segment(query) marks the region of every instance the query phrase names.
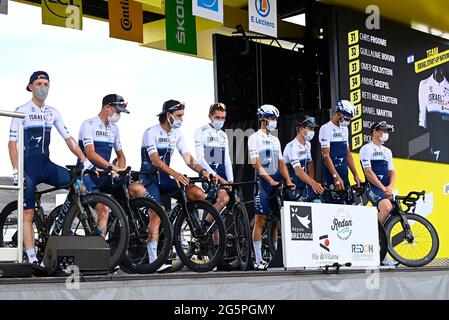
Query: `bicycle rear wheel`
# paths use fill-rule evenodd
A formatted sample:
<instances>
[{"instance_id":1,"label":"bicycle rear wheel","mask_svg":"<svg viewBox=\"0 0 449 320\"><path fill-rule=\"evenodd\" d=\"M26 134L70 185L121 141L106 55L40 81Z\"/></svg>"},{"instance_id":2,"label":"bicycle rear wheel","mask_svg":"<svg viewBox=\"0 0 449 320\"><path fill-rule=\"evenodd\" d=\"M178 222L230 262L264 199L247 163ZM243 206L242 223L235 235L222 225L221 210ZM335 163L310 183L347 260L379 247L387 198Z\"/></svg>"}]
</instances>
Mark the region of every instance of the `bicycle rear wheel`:
<instances>
[{"instance_id":1,"label":"bicycle rear wheel","mask_svg":"<svg viewBox=\"0 0 449 320\"><path fill-rule=\"evenodd\" d=\"M63 231L63 235L84 236L103 236L111 250L110 265L110 271L122 261L129 243L129 228L127 219L123 210L116 200L105 194L94 193L90 193L85 195L81 195L81 208L74 204L72 204L64 222ZM101 235L97 225L97 213L95 209L98 205L102 205L104 210L108 212L107 226Z\"/></svg>"},{"instance_id":2,"label":"bicycle rear wheel","mask_svg":"<svg viewBox=\"0 0 449 320\"><path fill-rule=\"evenodd\" d=\"M129 217L130 235L129 245L125 255L120 265L122 269L129 273L139 273L144 274L154 272L163 265L167 258L172 244L172 226L164 210L159 204L148 198L138 198L130 200L130 205L133 217ZM159 220L159 237L157 249L157 259L149 264L147 242L149 235L148 226L152 219Z\"/></svg>"},{"instance_id":3,"label":"bicycle rear wheel","mask_svg":"<svg viewBox=\"0 0 449 320\"><path fill-rule=\"evenodd\" d=\"M197 272L206 272L212 270L222 259L225 248L225 226L222 218L212 205L204 201L194 201L186 203L191 217L200 225L200 230L195 230L191 220L184 211L181 211L175 222L174 229L174 241L177 253L182 262L191 270ZM216 230L217 234L214 242L213 235Z\"/></svg>"},{"instance_id":4,"label":"bicycle rear wheel","mask_svg":"<svg viewBox=\"0 0 449 320\"><path fill-rule=\"evenodd\" d=\"M245 206L241 203L239 203L234 206L233 210L233 214L235 221L235 245L239 259L240 265L240 270L244 271L248 270L250 264L251 250L252 243L250 223L247 212Z\"/></svg>"},{"instance_id":5,"label":"bicycle rear wheel","mask_svg":"<svg viewBox=\"0 0 449 320\"><path fill-rule=\"evenodd\" d=\"M439 247L439 240L437 232L431 223L426 219L419 215L410 213L406 215L408 221L413 235L413 239L407 239L402 222L401 217L397 215L387 222L385 230L388 242L388 252L395 260L404 265L410 267L421 267L431 262L437 254Z\"/></svg>"}]
</instances>

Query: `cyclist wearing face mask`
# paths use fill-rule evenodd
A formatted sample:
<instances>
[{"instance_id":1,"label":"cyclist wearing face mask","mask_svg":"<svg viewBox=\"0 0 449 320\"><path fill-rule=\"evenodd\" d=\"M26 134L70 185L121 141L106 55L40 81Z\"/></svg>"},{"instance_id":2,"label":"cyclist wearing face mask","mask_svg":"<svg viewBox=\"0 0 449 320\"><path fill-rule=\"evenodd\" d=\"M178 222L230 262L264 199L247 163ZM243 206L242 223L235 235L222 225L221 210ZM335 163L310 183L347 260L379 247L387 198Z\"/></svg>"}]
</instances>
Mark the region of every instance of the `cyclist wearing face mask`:
<instances>
[{"instance_id":1,"label":"cyclist wearing face mask","mask_svg":"<svg viewBox=\"0 0 449 320\"><path fill-rule=\"evenodd\" d=\"M226 133L222 130L226 117L226 106L222 103L215 103L209 107L209 117L210 123L197 129L195 133L195 146L197 159L201 166L207 170L211 174L216 175L220 183L225 184L234 181L233 177L232 164L230 158L228 140ZM214 206L219 213L226 206L229 201L229 197L225 189L221 188L218 192L218 196ZM210 194L215 196L216 190L211 190Z\"/></svg>"},{"instance_id":2,"label":"cyclist wearing face mask","mask_svg":"<svg viewBox=\"0 0 449 320\"><path fill-rule=\"evenodd\" d=\"M85 169L89 168L93 165L88 161L73 138L68 131L59 112L45 103L50 85L49 76L45 71L36 71L31 75L26 90L32 92L33 96L31 100L15 110L26 115L24 119L13 119L11 123L8 148L13 169L14 184L18 183L17 169L18 165L18 154L17 145L19 125L23 124L24 136L24 175L25 179L24 202L24 246L29 262L39 269L39 263L36 257L34 246L34 239L33 222L35 202L35 191L38 184L45 183L55 186L62 186L70 183L70 175L67 169L54 164L49 157L49 149L52 127L54 126L66 142L69 149L74 154L82 161Z\"/></svg>"},{"instance_id":3,"label":"cyclist wearing face mask","mask_svg":"<svg viewBox=\"0 0 449 320\"><path fill-rule=\"evenodd\" d=\"M103 98L101 111L96 117L86 120L81 125L79 135L79 144L85 155L93 164L96 168L104 170L111 167L113 171L118 171L123 170L126 166L126 158L121 145L119 131L117 124L122 113L130 113L127 109L127 105L122 96L115 94L108 94ZM88 192L108 192L108 187L112 185L112 180L111 176L98 176L92 173L83 177L83 181ZM99 232L105 233L109 212L107 208L99 204L96 208L98 218L97 223ZM136 182L132 182L128 187L130 197L143 197L145 193L145 188ZM114 149L117 156L116 164L111 163L111 159L112 149ZM97 185L102 185L102 190L98 189ZM113 175L113 179L118 179Z\"/></svg>"},{"instance_id":4,"label":"cyclist wearing face mask","mask_svg":"<svg viewBox=\"0 0 449 320\"><path fill-rule=\"evenodd\" d=\"M274 197L275 191L274 187L279 184L282 178L285 180L287 187L294 189L295 187L291 180L283 158L279 139L271 133L277 128L277 119L279 116L279 110L272 105L262 105L257 112L260 125L259 130L248 138L248 150L252 165L256 172L256 178L259 183L259 191L255 198L255 207L256 215L252 238L256 260L254 266L256 270L263 270L267 268L268 263L262 259L261 242L261 237L263 228L272 212L272 202L277 200ZM275 234L273 239L277 239L277 234Z\"/></svg>"},{"instance_id":5,"label":"cyclist wearing face mask","mask_svg":"<svg viewBox=\"0 0 449 320\"><path fill-rule=\"evenodd\" d=\"M307 115L300 116L297 126L297 134L294 140L288 143L284 150L283 157L288 169L292 182L296 185L296 189L293 191L289 191L289 200L296 201L310 201L316 198L317 194L321 195L324 191L323 186L314 180L314 166L311 154L311 145L310 141L315 137L315 129L317 126L315 118Z\"/></svg>"},{"instance_id":6,"label":"cyclist wearing face mask","mask_svg":"<svg viewBox=\"0 0 449 320\"><path fill-rule=\"evenodd\" d=\"M396 180L396 176L392 160L392 154L391 150L383 145L389 139L389 132L393 132L393 127L389 125L384 121L372 124L371 131L371 142L363 146L360 151L360 158L365 175L368 181L367 190L367 197L372 204L377 207L379 211L378 216L379 221L383 223L386 219L393 208L392 203L389 199L392 197L394 187Z\"/></svg>"},{"instance_id":7,"label":"cyclist wearing face mask","mask_svg":"<svg viewBox=\"0 0 449 320\"><path fill-rule=\"evenodd\" d=\"M148 194L152 199L161 204L161 195L175 192L183 185L187 186L186 193L188 200L204 200L206 197L202 189L194 185L189 185L189 179L181 173L176 171L170 167L171 158L176 148L187 165L193 170L201 175L205 180L209 181L209 174L193 157L188 150L182 133L179 128L181 127L183 120L185 105L179 101L173 100L169 100L163 103L162 112L158 114L159 120L159 124L145 130L142 138L141 157L141 169L142 173L139 178L140 182L145 186ZM150 216L150 233L148 241L148 250L150 261L156 258L157 243L159 235L159 231L160 219L156 216ZM163 268L168 267L165 264Z\"/></svg>"},{"instance_id":8,"label":"cyclist wearing face mask","mask_svg":"<svg viewBox=\"0 0 449 320\"><path fill-rule=\"evenodd\" d=\"M340 190L349 187L348 168L350 169L357 184L360 185L361 181L357 173L353 158L349 148L348 135L348 127L355 114L355 108L352 103L346 100L340 100L336 106L336 112L329 122L321 127L319 133L319 140L321 145L324 164L324 184L325 188ZM329 202L334 202L334 199L325 199Z\"/></svg>"}]
</instances>

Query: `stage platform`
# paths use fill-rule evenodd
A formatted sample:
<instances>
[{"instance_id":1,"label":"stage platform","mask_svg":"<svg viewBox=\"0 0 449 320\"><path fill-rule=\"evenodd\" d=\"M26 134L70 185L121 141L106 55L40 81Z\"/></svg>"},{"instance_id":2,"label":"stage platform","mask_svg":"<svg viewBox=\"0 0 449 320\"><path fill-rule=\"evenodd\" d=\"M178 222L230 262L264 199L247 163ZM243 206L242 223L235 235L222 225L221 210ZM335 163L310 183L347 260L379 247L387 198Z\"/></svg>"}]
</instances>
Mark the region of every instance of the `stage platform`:
<instances>
[{"instance_id":1,"label":"stage platform","mask_svg":"<svg viewBox=\"0 0 449 320\"><path fill-rule=\"evenodd\" d=\"M96 299L117 300L121 299L182 300L254 300L341 299L345 300L352 299L372 300L383 299L449 299L449 267L446 262L422 268L411 268L399 267L394 269L354 270L350 268L341 270L338 274L331 270L327 274L320 270L287 270L214 272L202 273L184 272L143 275L130 275L119 272L113 275L101 276L86 276L81 278L79 284L66 284L67 278L61 277L44 278L40 277L0 279L0 300L43 299L57 300L78 299Z\"/></svg>"}]
</instances>

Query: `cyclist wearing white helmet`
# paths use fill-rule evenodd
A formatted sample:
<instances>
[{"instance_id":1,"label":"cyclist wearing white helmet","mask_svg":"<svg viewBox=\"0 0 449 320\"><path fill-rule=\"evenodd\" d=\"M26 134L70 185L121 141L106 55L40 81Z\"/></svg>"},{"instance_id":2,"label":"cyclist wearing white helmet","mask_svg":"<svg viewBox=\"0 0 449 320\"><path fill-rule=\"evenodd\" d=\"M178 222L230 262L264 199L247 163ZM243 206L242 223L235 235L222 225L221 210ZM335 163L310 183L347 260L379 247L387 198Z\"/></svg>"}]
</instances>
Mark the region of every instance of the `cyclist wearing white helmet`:
<instances>
[{"instance_id":1,"label":"cyclist wearing white helmet","mask_svg":"<svg viewBox=\"0 0 449 320\"><path fill-rule=\"evenodd\" d=\"M296 188L289 176L288 170L282 157L281 146L278 138L271 134L277 127L277 119L279 116L279 112L277 108L271 105L262 105L257 112L259 123L259 130L250 136L248 142L248 147L251 163L256 172L256 177L259 183L259 191L255 198L255 207L256 215L252 238L256 258L255 269L258 270L266 269L268 264L262 259L261 242L261 238L262 230L266 223L268 216L272 214L272 206L271 202L275 200L273 196L275 192L274 186L278 186L283 177L287 186L293 189ZM277 239L277 234L275 234L273 239Z\"/></svg>"},{"instance_id":2,"label":"cyclist wearing white helmet","mask_svg":"<svg viewBox=\"0 0 449 320\"><path fill-rule=\"evenodd\" d=\"M350 102L346 100L340 100L336 106L336 112L329 122L321 127L319 133L319 140L321 145L324 164L325 164L323 180L325 188L340 190L347 188L350 185L348 177L348 166L351 171L356 182L359 186L361 181L357 173L353 158L349 148L348 134L348 127L356 111L354 105ZM332 202L332 199L326 199Z\"/></svg>"}]
</instances>

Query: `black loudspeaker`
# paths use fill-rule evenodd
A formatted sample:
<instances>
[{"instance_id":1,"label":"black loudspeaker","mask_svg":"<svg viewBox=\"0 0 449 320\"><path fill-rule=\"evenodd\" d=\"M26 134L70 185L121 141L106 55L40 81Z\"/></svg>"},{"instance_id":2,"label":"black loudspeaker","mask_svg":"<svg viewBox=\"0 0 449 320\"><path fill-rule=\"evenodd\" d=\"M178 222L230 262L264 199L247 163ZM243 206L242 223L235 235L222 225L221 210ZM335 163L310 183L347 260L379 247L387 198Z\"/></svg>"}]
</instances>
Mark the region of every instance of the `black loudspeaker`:
<instances>
[{"instance_id":1,"label":"black loudspeaker","mask_svg":"<svg viewBox=\"0 0 449 320\"><path fill-rule=\"evenodd\" d=\"M61 271L72 265L77 266L82 273L101 274L106 274L109 272L110 256L111 254L110 249L103 237L97 236L50 236L46 248L43 261L49 275L57 271Z\"/></svg>"},{"instance_id":2,"label":"black loudspeaker","mask_svg":"<svg viewBox=\"0 0 449 320\"><path fill-rule=\"evenodd\" d=\"M275 254L273 258L270 261L268 265L268 269L273 268L284 268L283 260L283 256L282 241L279 241L277 245L277 249Z\"/></svg>"},{"instance_id":3,"label":"black loudspeaker","mask_svg":"<svg viewBox=\"0 0 449 320\"><path fill-rule=\"evenodd\" d=\"M16 278L31 277L32 275L32 268L31 264L27 263L0 263L0 278Z\"/></svg>"}]
</instances>

